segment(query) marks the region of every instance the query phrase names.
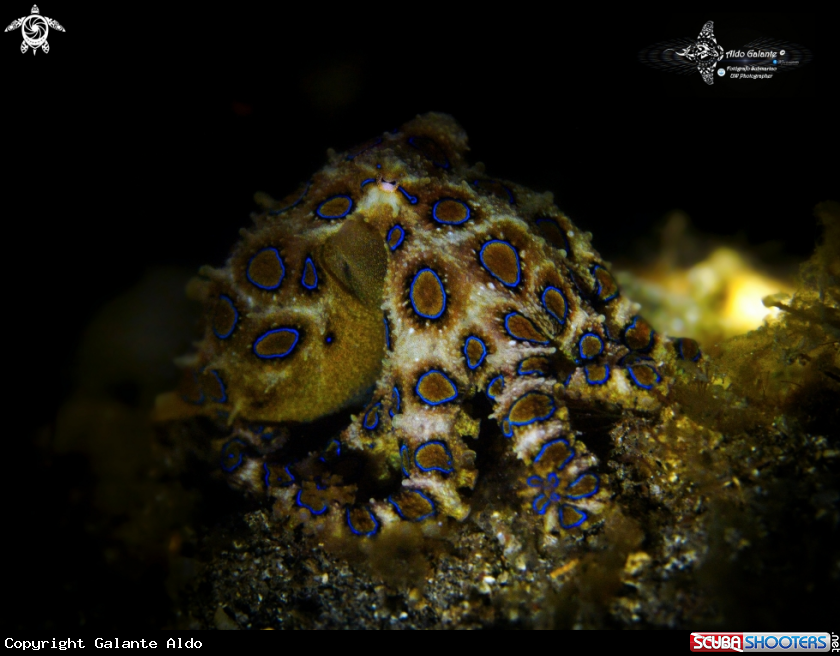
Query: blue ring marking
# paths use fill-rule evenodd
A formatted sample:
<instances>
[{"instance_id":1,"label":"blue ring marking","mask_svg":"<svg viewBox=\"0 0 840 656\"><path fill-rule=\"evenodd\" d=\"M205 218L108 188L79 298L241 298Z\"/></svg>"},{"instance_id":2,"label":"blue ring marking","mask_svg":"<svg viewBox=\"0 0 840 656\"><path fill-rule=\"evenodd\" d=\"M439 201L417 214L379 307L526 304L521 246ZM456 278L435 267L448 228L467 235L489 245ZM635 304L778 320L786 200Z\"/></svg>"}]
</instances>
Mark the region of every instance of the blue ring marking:
<instances>
[{"instance_id":1,"label":"blue ring marking","mask_svg":"<svg viewBox=\"0 0 840 656\"><path fill-rule=\"evenodd\" d=\"M504 323L505 329L508 335L515 340L544 345L551 343L547 340L542 341L516 336L510 330L508 324L511 317L516 316L520 316L526 319L528 318L516 311L512 311L505 316Z\"/></svg>"},{"instance_id":2,"label":"blue ring marking","mask_svg":"<svg viewBox=\"0 0 840 656\"><path fill-rule=\"evenodd\" d=\"M374 178L366 178L361 184L361 188L364 188L366 185L376 181L376 179Z\"/></svg>"},{"instance_id":3,"label":"blue ring marking","mask_svg":"<svg viewBox=\"0 0 840 656\"><path fill-rule=\"evenodd\" d=\"M461 225L470 219L472 214L472 211L468 204L459 199L451 198L443 198L435 202L432 211L432 216L435 221L443 225ZM446 221L437 217L437 211L438 205L445 201L452 201L460 204L467 210L465 218L459 221L451 222Z\"/></svg>"},{"instance_id":4,"label":"blue ring marking","mask_svg":"<svg viewBox=\"0 0 840 656\"><path fill-rule=\"evenodd\" d=\"M482 364L486 357L487 353L487 349L485 343L480 338L473 336L469 336L465 341L462 351L463 351L467 365L470 370L475 370ZM468 353L468 346L471 340L479 343L482 349L482 353L477 362L473 365L470 364L470 359Z\"/></svg>"},{"instance_id":5,"label":"blue ring marking","mask_svg":"<svg viewBox=\"0 0 840 656\"><path fill-rule=\"evenodd\" d=\"M270 330L259 337L257 339L252 346L252 350L256 356L262 359L269 359L282 358L288 356L295 348L299 342L300 334L298 330L291 328L279 328ZM267 355L260 355L256 350L259 343L269 336L279 332L289 332L294 333L295 337L294 341L287 351L281 354Z\"/></svg>"},{"instance_id":6,"label":"blue ring marking","mask_svg":"<svg viewBox=\"0 0 840 656\"><path fill-rule=\"evenodd\" d=\"M643 389L648 390L654 389L652 387L662 381L661 374L652 366L640 363L636 363L627 367L627 370L634 384ZM633 366L643 366L652 370L656 377L654 383L650 385L645 385L640 382L633 370Z\"/></svg>"},{"instance_id":7,"label":"blue ring marking","mask_svg":"<svg viewBox=\"0 0 840 656\"><path fill-rule=\"evenodd\" d=\"M548 286L543 291L541 295L541 302L546 312L562 325L565 325L568 314L569 308L568 300L562 290L553 286ZM551 290L554 290L560 294L564 301L564 316L561 318L549 309L546 303L545 298L546 293Z\"/></svg>"},{"instance_id":8,"label":"blue ring marking","mask_svg":"<svg viewBox=\"0 0 840 656\"><path fill-rule=\"evenodd\" d=\"M311 181L308 181L303 191L299 197L292 203L286 207L269 211L268 214L270 216L276 216L289 210L300 204L303 199L307 194L311 186Z\"/></svg>"},{"instance_id":9,"label":"blue ring marking","mask_svg":"<svg viewBox=\"0 0 840 656\"><path fill-rule=\"evenodd\" d=\"M548 448L558 443L564 443L568 449L569 454L563 462L555 468L556 471L560 471L575 457L575 452L567 440L559 438L545 443L534 460L534 464L537 464L543 456Z\"/></svg>"},{"instance_id":10,"label":"blue ring marking","mask_svg":"<svg viewBox=\"0 0 840 656\"><path fill-rule=\"evenodd\" d=\"M538 227L540 223L552 223L556 226L564 241L564 249L568 258L572 256L571 247L567 234L557 219L549 217L538 217L535 219L535 223ZM553 245L551 242L549 245Z\"/></svg>"},{"instance_id":11,"label":"blue ring marking","mask_svg":"<svg viewBox=\"0 0 840 656\"><path fill-rule=\"evenodd\" d=\"M422 472L437 471L447 474L451 473L455 470L452 465L452 455L447 445L441 441L436 440L427 442L421 445L415 450L414 459L415 464ZM448 469L437 467L424 468L417 460L419 454L422 450L431 445L439 445L443 448L448 458Z\"/></svg>"},{"instance_id":12,"label":"blue ring marking","mask_svg":"<svg viewBox=\"0 0 840 656\"><path fill-rule=\"evenodd\" d=\"M351 161L356 157L373 148L381 144L382 142L382 137L376 138L376 140L360 149L347 155L345 158L346 161Z\"/></svg>"},{"instance_id":13,"label":"blue ring marking","mask_svg":"<svg viewBox=\"0 0 840 656\"><path fill-rule=\"evenodd\" d=\"M578 348L579 354L581 359L585 361L589 361L593 360L602 354L604 350L604 343L602 338L598 334L591 332L587 332L582 335L579 340L578 344ZM583 350L583 340L589 336L595 337L598 341L600 345L599 351L593 356L588 356L584 355Z\"/></svg>"},{"instance_id":14,"label":"blue ring marking","mask_svg":"<svg viewBox=\"0 0 840 656\"><path fill-rule=\"evenodd\" d=\"M502 383L502 390L504 390L504 378L503 374L500 374L490 380L485 391L486 396L492 401L495 401L497 397L491 395L489 390L492 387L496 380L501 379Z\"/></svg>"},{"instance_id":15,"label":"blue ring marking","mask_svg":"<svg viewBox=\"0 0 840 656\"><path fill-rule=\"evenodd\" d=\"M380 525L373 513L369 508L366 508L374 524L374 528L371 531L365 532L357 530L353 525L350 518L350 507L347 505L346 512L346 522L352 533L356 535L368 537L375 535L378 532Z\"/></svg>"},{"instance_id":16,"label":"blue ring marking","mask_svg":"<svg viewBox=\"0 0 840 656\"><path fill-rule=\"evenodd\" d=\"M219 384L221 393L221 397L216 397L210 396L211 401L218 403L226 403L228 399L226 387L219 374L217 370L210 370L210 372L215 378Z\"/></svg>"},{"instance_id":17,"label":"blue ring marking","mask_svg":"<svg viewBox=\"0 0 840 656\"><path fill-rule=\"evenodd\" d=\"M235 329L239 319L239 314L231 298L224 294L220 294L219 299L228 303L234 313L234 320L230 329L227 333L221 334L216 331L215 324L212 329L216 337L220 339L226 339L231 336Z\"/></svg>"},{"instance_id":18,"label":"blue ring marking","mask_svg":"<svg viewBox=\"0 0 840 656\"><path fill-rule=\"evenodd\" d=\"M435 369L431 369L422 375L418 380L415 387L415 392L422 401L428 405L435 406L450 402L456 399L458 395L457 387L453 381L443 372ZM451 396L437 402L433 402L422 396L419 390L421 382L432 373L437 373L445 377L454 389L454 394Z\"/></svg>"},{"instance_id":19,"label":"blue ring marking","mask_svg":"<svg viewBox=\"0 0 840 656\"><path fill-rule=\"evenodd\" d=\"M395 414L400 412L401 402L401 397L398 389L395 385L392 389L392 406L389 410L389 414L392 419Z\"/></svg>"},{"instance_id":20,"label":"blue ring marking","mask_svg":"<svg viewBox=\"0 0 840 656\"><path fill-rule=\"evenodd\" d=\"M321 219L330 220L340 219L346 217L353 209L354 203L351 197L345 194L337 194L321 202L315 210L316 215ZM321 213L321 207L331 201L337 198L346 198L349 202L347 209L341 215L325 215Z\"/></svg>"},{"instance_id":21,"label":"blue ring marking","mask_svg":"<svg viewBox=\"0 0 840 656\"><path fill-rule=\"evenodd\" d=\"M689 359L685 355L683 349L684 338L677 338L677 349L680 359L685 360ZM701 358L702 353L698 344L697 353L694 357L690 359L692 362L696 362Z\"/></svg>"},{"instance_id":22,"label":"blue ring marking","mask_svg":"<svg viewBox=\"0 0 840 656\"><path fill-rule=\"evenodd\" d=\"M307 504L306 504L301 501L301 496L303 491L301 488L296 495L295 501L298 506L309 510L312 515L316 516L321 515L325 513L328 507L325 501L323 506L320 510L316 510Z\"/></svg>"},{"instance_id":23,"label":"blue ring marking","mask_svg":"<svg viewBox=\"0 0 840 656\"><path fill-rule=\"evenodd\" d=\"M547 510L549 506L551 501L549 497L545 494L541 494L534 498L532 503L532 507L535 512L540 515L544 515Z\"/></svg>"},{"instance_id":24,"label":"blue ring marking","mask_svg":"<svg viewBox=\"0 0 840 656\"><path fill-rule=\"evenodd\" d=\"M565 529L570 529L578 526L588 519L588 514L583 510L569 504L562 504L558 510L558 517L561 527ZM581 516L579 520L571 524L565 524L563 520L563 508L570 508L576 512Z\"/></svg>"},{"instance_id":25,"label":"blue ring marking","mask_svg":"<svg viewBox=\"0 0 840 656\"><path fill-rule=\"evenodd\" d=\"M296 481L295 477L290 470L288 464L283 468L290 479L288 482L280 484L280 487L287 487L291 485ZM270 487L270 471L268 463L264 463L263 466L264 466L265 474L264 479L266 487Z\"/></svg>"},{"instance_id":26,"label":"blue ring marking","mask_svg":"<svg viewBox=\"0 0 840 656\"><path fill-rule=\"evenodd\" d=\"M624 330L622 335L625 346L632 348L627 343L627 333L636 327L636 323L641 317L637 315L633 317L632 321ZM654 336L655 332L651 326L650 336L648 344L641 348L637 349L630 349L639 352L647 352L652 348L654 341Z\"/></svg>"},{"instance_id":27,"label":"blue ring marking","mask_svg":"<svg viewBox=\"0 0 840 656\"><path fill-rule=\"evenodd\" d=\"M608 364L604 365L605 369L605 375L603 379L599 380L594 380L590 378L589 366L584 367L584 371L586 380L589 385L594 385L599 386L605 384L609 379L611 372L610 366Z\"/></svg>"},{"instance_id":28,"label":"blue ring marking","mask_svg":"<svg viewBox=\"0 0 840 656\"><path fill-rule=\"evenodd\" d=\"M552 490L557 487L559 483L558 475L553 471L547 475L546 480ZM551 494L554 496L554 493Z\"/></svg>"},{"instance_id":29,"label":"blue ring marking","mask_svg":"<svg viewBox=\"0 0 840 656\"><path fill-rule=\"evenodd\" d=\"M392 350L391 338L390 333L390 328L387 316L383 316L383 320L385 329L385 335L386 347L388 351Z\"/></svg>"},{"instance_id":30,"label":"blue ring marking","mask_svg":"<svg viewBox=\"0 0 840 656\"><path fill-rule=\"evenodd\" d=\"M506 417L502 419L500 426L503 434L506 438L511 438L514 434L512 425L508 418Z\"/></svg>"},{"instance_id":31,"label":"blue ring marking","mask_svg":"<svg viewBox=\"0 0 840 656\"><path fill-rule=\"evenodd\" d=\"M629 352L623 356L617 363L621 366L627 366L641 362L653 362L653 358L647 355L645 355L635 352Z\"/></svg>"},{"instance_id":32,"label":"blue ring marking","mask_svg":"<svg viewBox=\"0 0 840 656\"><path fill-rule=\"evenodd\" d=\"M252 432L256 433L262 439L268 441L274 439L275 435L274 429L270 428L261 425L252 427Z\"/></svg>"},{"instance_id":33,"label":"blue ring marking","mask_svg":"<svg viewBox=\"0 0 840 656\"><path fill-rule=\"evenodd\" d=\"M378 410L381 406L381 402L376 402L367 412L363 420L363 427L368 430L371 431L375 430L379 423L379 414ZM374 413L372 418L370 413Z\"/></svg>"},{"instance_id":34,"label":"blue ring marking","mask_svg":"<svg viewBox=\"0 0 840 656\"><path fill-rule=\"evenodd\" d=\"M544 396L550 400L551 406L548 412L545 416L533 417L526 422L517 422L513 421L508 418L512 426L526 426L539 421L544 421L552 417L556 409L556 406L553 398L543 392L530 391L521 396L512 404L511 409L520 401L531 395L538 394Z\"/></svg>"},{"instance_id":35,"label":"blue ring marking","mask_svg":"<svg viewBox=\"0 0 840 656\"><path fill-rule=\"evenodd\" d=\"M223 471L229 473L235 470L242 464L243 458L242 450L246 445L240 438L235 438L230 440L223 445L221 450L222 456L220 464ZM240 445L240 449L236 454L232 453L226 453L227 449L234 444ZM229 461L236 456L236 463L225 465L225 460Z\"/></svg>"},{"instance_id":36,"label":"blue ring marking","mask_svg":"<svg viewBox=\"0 0 840 656\"><path fill-rule=\"evenodd\" d=\"M542 488L543 484L542 478L536 475L533 475L528 478L526 482L529 487Z\"/></svg>"},{"instance_id":37,"label":"blue ring marking","mask_svg":"<svg viewBox=\"0 0 840 656\"><path fill-rule=\"evenodd\" d=\"M412 195L406 190L402 186L398 186L398 190L406 197L410 204L414 205L418 203L418 197Z\"/></svg>"},{"instance_id":38,"label":"blue ring marking","mask_svg":"<svg viewBox=\"0 0 840 656\"><path fill-rule=\"evenodd\" d=\"M267 247L258 251L250 258L246 270L246 277L250 283L263 290L274 290L279 288L285 276L285 267L281 256L277 248L273 247ZM265 286L258 283L251 278L250 271L251 264L256 256L266 251L273 251L277 259L280 266L280 274L277 284L270 286Z\"/></svg>"},{"instance_id":39,"label":"blue ring marking","mask_svg":"<svg viewBox=\"0 0 840 656\"><path fill-rule=\"evenodd\" d=\"M492 239L484 243L479 253L479 258L482 265L488 273L506 287L513 288L518 286L521 281L521 265L518 253L512 244L507 241L498 239ZM488 266L484 261L484 252L487 247L494 243L500 243L510 247L514 254L517 268L517 275L515 283L507 283L497 276Z\"/></svg>"},{"instance_id":40,"label":"blue ring marking","mask_svg":"<svg viewBox=\"0 0 840 656\"><path fill-rule=\"evenodd\" d=\"M192 370L193 379L196 386L199 392L199 396L198 400L193 400L189 398L186 394L182 394L181 397L184 401L193 405L202 405L205 401L205 393L202 387L199 382L198 377L198 371Z\"/></svg>"},{"instance_id":41,"label":"blue ring marking","mask_svg":"<svg viewBox=\"0 0 840 656\"><path fill-rule=\"evenodd\" d=\"M406 470L405 463L406 462L405 453L408 449L407 445L403 444L400 447L400 455L401 469L405 478L409 477L409 472Z\"/></svg>"},{"instance_id":42,"label":"blue ring marking","mask_svg":"<svg viewBox=\"0 0 840 656\"><path fill-rule=\"evenodd\" d=\"M547 376L549 372L545 372L539 369L524 370L523 367L526 361L533 358L526 358L519 363L517 367L517 373L520 375L528 375Z\"/></svg>"},{"instance_id":43,"label":"blue ring marking","mask_svg":"<svg viewBox=\"0 0 840 656\"><path fill-rule=\"evenodd\" d=\"M431 158L421 145L414 142L419 139L425 142L430 142L436 148L440 149L440 146L433 140L427 137L417 137L413 136L408 139L408 143L419 151L436 166L445 169L449 169L451 165L447 156L443 152L444 162L438 162Z\"/></svg>"},{"instance_id":44,"label":"blue ring marking","mask_svg":"<svg viewBox=\"0 0 840 656\"><path fill-rule=\"evenodd\" d=\"M388 247L392 252L396 250L403 242L405 238L405 232L401 225L395 224L389 231L386 237L386 244L390 244L391 238L395 230L399 230L399 238L396 244Z\"/></svg>"},{"instance_id":45,"label":"blue ring marking","mask_svg":"<svg viewBox=\"0 0 840 656\"><path fill-rule=\"evenodd\" d=\"M334 455L335 459L341 456L341 442L337 439L333 438L324 448L322 451L322 454L326 454L331 445L334 444L336 445L336 451ZM322 462L326 462L326 455L321 455L318 459Z\"/></svg>"},{"instance_id":46,"label":"blue ring marking","mask_svg":"<svg viewBox=\"0 0 840 656\"><path fill-rule=\"evenodd\" d=\"M318 283L318 279L317 270L311 257L308 256L305 260L301 279L301 283L306 289L311 290L317 289ZM314 282L311 286L306 284L307 270L310 270L314 278Z\"/></svg>"},{"instance_id":47,"label":"blue ring marking","mask_svg":"<svg viewBox=\"0 0 840 656\"><path fill-rule=\"evenodd\" d=\"M415 489L406 489L406 491L417 494L429 503L432 509L429 513L413 520L409 520L403 513L396 502L393 500L392 496L388 496L388 500L402 520L412 521L419 522L435 515L436 513L436 505L427 495L420 491Z\"/></svg>"},{"instance_id":48,"label":"blue ring marking","mask_svg":"<svg viewBox=\"0 0 840 656\"><path fill-rule=\"evenodd\" d=\"M577 477L574 481L567 486L566 490L570 489L580 482L585 476L591 476L595 478L595 488L590 492L579 495L564 495L569 499L575 500L592 497L600 490L600 480L596 473L585 472Z\"/></svg>"},{"instance_id":49,"label":"blue ring marking","mask_svg":"<svg viewBox=\"0 0 840 656\"><path fill-rule=\"evenodd\" d=\"M595 274L596 269L601 269L607 272L612 278L612 274L603 266L596 264L591 269L593 277L597 284L595 294L601 302L606 303L618 297L620 291L617 282L613 279L616 286L616 291L608 297L603 299L600 298L602 283Z\"/></svg>"},{"instance_id":50,"label":"blue ring marking","mask_svg":"<svg viewBox=\"0 0 840 656\"><path fill-rule=\"evenodd\" d=\"M483 181L493 182L497 184L503 188L508 195L509 199L509 204L513 205L515 202L514 194L508 187L497 180L493 179L485 179L483 180L479 179L475 179L472 184L476 187L480 189L479 183Z\"/></svg>"},{"instance_id":51,"label":"blue ring marking","mask_svg":"<svg viewBox=\"0 0 840 656\"><path fill-rule=\"evenodd\" d=\"M409 298L415 313L424 318L431 319L437 319L442 316L446 308L447 296L443 284L438 275L435 271L427 267L418 271L415 275L410 288ZM416 306L413 299L415 285L421 273L426 271L431 272L439 285L442 296L442 305L440 311L435 315L431 315L423 314Z\"/></svg>"}]
</instances>

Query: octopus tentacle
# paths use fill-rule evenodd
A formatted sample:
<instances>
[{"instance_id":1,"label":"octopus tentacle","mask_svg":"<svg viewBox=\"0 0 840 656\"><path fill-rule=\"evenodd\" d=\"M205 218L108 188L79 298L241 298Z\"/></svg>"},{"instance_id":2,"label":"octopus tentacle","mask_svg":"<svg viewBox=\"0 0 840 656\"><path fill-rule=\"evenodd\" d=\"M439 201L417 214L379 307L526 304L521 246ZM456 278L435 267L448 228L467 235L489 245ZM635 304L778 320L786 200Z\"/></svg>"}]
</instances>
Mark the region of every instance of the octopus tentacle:
<instances>
[{"instance_id":1,"label":"octopus tentacle","mask_svg":"<svg viewBox=\"0 0 840 656\"><path fill-rule=\"evenodd\" d=\"M581 232L554 204L552 197L485 174L483 166L466 163L467 137L451 117L430 113L341 154L330 152L328 164L282 201L258 193L261 208L222 268L203 267L187 292L205 306L204 334L194 353L178 360L185 373L177 391L159 397L155 413L158 422L191 422L213 466L235 486L272 502L276 517L304 525L308 531L369 541L399 522L428 523L468 517L479 472L477 445L481 420L496 423L523 475L517 484L524 512L543 522L546 531L591 527L607 494L604 469L572 428L576 411L609 407L650 415L663 406L671 375L697 367L702 353L691 339L670 340L657 334L619 287L608 266L591 246L591 235ZM341 413L352 414L348 424L323 426Z\"/></svg>"}]
</instances>

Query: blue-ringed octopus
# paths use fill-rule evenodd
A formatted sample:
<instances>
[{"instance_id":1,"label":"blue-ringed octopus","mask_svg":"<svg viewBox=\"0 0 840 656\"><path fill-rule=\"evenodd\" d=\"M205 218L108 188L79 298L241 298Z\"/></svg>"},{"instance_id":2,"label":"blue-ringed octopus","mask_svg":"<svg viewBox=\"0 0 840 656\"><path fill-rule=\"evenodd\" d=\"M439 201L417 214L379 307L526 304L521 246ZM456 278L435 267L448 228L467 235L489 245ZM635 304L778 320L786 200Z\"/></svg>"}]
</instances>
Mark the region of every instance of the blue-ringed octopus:
<instances>
[{"instance_id":1,"label":"blue-ringed octopus","mask_svg":"<svg viewBox=\"0 0 840 656\"><path fill-rule=\"evenodd\" d=\"M609 475L570 425L570 412L607 405L628 412L649 413L662 406L680 361L696 361L701 355L696 341L660 336L621 292L609 269L584 234L554 205L552 196L486 175L483 165L466 162L467 136L451 116L430 112L344 153L328 152L328 164L281 202L258 193L261 208L222 268L203 267L187 291L204 305L204 332L195 352L178 360L184 371L181 388L159 397L155 413L157 421L200 421L212 427L205 445L229 482L271 501L277 517L304 524L314 532L364 540L375 538L400 523L467 519L481 464L474 449L482 422L491 421L506 443L499 465L521 473L517 490L507 490L545 532L580 531L595 525L609 493ZM323 431L322 418L343 415L350 423L340 432Z\"/></svg>"}]
</instances>

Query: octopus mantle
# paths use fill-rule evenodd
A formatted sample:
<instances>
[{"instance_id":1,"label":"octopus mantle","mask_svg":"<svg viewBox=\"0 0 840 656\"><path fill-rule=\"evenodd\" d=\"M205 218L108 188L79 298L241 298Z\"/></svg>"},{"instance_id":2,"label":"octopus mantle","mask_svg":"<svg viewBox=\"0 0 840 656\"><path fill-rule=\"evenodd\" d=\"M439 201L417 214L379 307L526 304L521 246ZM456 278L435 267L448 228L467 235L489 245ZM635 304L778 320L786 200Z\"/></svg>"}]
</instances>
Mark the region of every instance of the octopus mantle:
<instances>
[{"instance_id":1,"label":"octopus mantle","mask_svg":"<svg viewBox=\"0 0 840 656\"><path fill-rule=\"evenodd\" d=\"M450 116L429 113L344 154L329 153L329 163L283 202L257 195L262 208L222 269L203 267L188 291L205 306L205 333L194 354L180 359L185 371L181 389L158 398L157 421L203 421L208 428L207 446L232 484L271 499L277 515L334 534L372 538L397 523L467 518L481 463L474 450L483 416L493 421L506 444L499 465L515 473L513 494L546 532L585 530L596 522L610 484L597 459L571 429L570 412L607 407L644 415L660 408L680 362L701 357L695 341L660 337L624 296L589 240L554 206L552 196L485 176L483 166L466 163L467 137ZM339 436L321 433L314 421L350 408L361 408Z\"/></svg>"}]
</instances>

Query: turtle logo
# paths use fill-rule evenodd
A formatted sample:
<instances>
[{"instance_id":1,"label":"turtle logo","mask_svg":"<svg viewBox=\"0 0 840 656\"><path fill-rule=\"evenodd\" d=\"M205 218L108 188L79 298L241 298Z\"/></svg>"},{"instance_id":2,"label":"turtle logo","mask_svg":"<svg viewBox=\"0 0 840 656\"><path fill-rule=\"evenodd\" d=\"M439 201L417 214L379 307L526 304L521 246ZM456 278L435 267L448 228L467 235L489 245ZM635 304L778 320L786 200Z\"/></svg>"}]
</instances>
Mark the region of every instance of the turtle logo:
<instances>
[{"instance_id":1,"label":"turtle logo","mask_svg":"<svg viewBox=\"0 0 840 656\"><path fill-rule=\"evenodd\" d=\"M21 45L21 52L25 54L31 46L34 55L40 47L45 53L49 53L49 45L46 39L50 28L52 28L58 31L65 32L65 29L56 20L41 15L37 5L33 5L31 15L17 19L10 24L5 30L5 33L20 27L23 35L23 41Z\"/></svg>"},{"instance_id":2,"label":"turtle logo","mask_svg":"<svg viewBox=\"0 0 840 656\"><path fill-rule=\"evenodd\" d=\"M724 50L717 42L713 30L713 21L709 21L704 26L695 44L684 48L682 52L675 52L677 56L683 57L696 65L705 82L710 85L714 84L714 70L718 62L724 58Z\"/></svg>"}]
</instances>

